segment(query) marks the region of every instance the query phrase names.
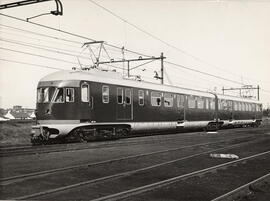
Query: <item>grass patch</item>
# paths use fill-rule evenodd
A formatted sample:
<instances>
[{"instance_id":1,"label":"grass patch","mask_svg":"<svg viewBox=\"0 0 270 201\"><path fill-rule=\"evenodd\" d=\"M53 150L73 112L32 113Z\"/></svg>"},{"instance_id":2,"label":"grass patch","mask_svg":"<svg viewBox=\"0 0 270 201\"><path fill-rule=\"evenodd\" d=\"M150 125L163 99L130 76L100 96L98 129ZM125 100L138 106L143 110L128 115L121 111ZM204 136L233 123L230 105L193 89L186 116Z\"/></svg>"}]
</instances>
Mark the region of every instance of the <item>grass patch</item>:
<instances>
[{"instance_id":1,"label":"grass patch","mask_svg":"<svg viewBox=\"0 0 270 201\"><path fill-rule=\"evenodd\" d=\"M32 126L36 123L32 122L14 122L10 121L8 122L1 122L0 125L0 145L9 145L26 144L30 144L30 140L31 126Z\"/></svg>"}]
</instances>

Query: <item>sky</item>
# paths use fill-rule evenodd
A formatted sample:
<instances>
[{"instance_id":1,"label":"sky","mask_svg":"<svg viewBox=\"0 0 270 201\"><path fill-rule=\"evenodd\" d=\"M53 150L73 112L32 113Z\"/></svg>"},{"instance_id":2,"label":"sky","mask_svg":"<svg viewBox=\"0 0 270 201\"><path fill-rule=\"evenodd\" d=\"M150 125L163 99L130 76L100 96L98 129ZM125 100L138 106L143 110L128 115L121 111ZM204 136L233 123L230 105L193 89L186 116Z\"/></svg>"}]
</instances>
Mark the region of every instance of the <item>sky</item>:
<instances>
[{"instance_id":1,"label":"sky","mask_svg":"<svg viewBox=\"0 0 270 201\"><path fill-rule=\"evenodd\" d=\"M121 20L105 10L99 7L90 0L61 0L64 10L64 16L44 15L30 20L30 21L90 38L96 40L101 40L113 45L131 50L147 55L158 57L163 52L167 62L172 62L181 65L176 66L164 62L165 74L165 84L169 84L201 90L215 91L221 93L221 88L241 87L240 83L261 87L260 98L266 108L270 106L270 8L270 1L254 0L239 1L223 0L210 1L204 0L200 1L168 0L95 0L96 2L123 19ZM0 108L9 108L15 105L21 105L28 108L35 108L37 82L43 77L58 70L47 68L51 67L69 70L73 67L78 67L91 64L89 50L81 47L89 40L54 31L31 24L6 17L0 15ZM1 13L24 19L49 12L56 9L54 1L1 10ZM142 66L131 72L135 75L141 75L143 80L155 82L160 81L153 79L154 71L160 72L160 61L155 61L148 65ZM111 58L139 58L138 54L131 54L126 51L123 56L121 50L108 46L104 46ZM179 66L187 67L232 81L227 81L185 69ZM123 72L120 68L127 68L121 64L117 66L117 72ZM1 4L15 2L10 0L1 0ZM101 59L108 60L103 51ZM112 67L105 66L103 67L113 69ZM133 67L141 63L135 63ZM94 46L95 51L98 47Z\"/></svg>"}]
</instances>

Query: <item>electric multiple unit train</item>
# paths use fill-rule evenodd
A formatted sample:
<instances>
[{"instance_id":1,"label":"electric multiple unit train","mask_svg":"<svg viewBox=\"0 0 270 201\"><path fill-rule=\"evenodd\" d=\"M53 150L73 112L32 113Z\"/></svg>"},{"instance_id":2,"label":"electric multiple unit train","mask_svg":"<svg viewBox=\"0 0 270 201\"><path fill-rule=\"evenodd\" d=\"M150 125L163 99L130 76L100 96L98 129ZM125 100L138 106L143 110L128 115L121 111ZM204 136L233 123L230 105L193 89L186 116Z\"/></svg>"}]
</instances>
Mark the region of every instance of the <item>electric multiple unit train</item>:
<instances>
[{"instance_id":1,"label":"electric multiple unit train","mask_svg":"<svg viewBox=\"0 0 270 201\"><path fill-rule=\"evenodd\" d=\"M115 72L107 72L93 69L88 71L83 70L61 71L46 76L38 82L37 93L37 100L36 111L37 125L32 127L31 140L33 144L40 143L76 141L88 141L102 139L116 139L121 137L149 133L178 132L196 129L201 129L210 130L228 127L253 126L259 126L262 118L262 105L259 101L237 97L221 95L196 90L127 79Z\"/></svg>"}]
</instances>

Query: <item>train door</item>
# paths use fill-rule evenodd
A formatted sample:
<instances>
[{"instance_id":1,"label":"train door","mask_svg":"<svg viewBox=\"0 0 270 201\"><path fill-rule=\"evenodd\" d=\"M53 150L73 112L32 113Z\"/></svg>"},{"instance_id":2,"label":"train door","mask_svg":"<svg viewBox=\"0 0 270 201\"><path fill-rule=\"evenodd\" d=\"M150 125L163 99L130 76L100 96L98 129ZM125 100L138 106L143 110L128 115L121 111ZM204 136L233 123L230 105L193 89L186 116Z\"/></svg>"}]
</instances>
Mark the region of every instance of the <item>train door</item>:
<instances>
[{"instance_id":1,"label":"train door","mask_svg":"<svg viewBox=\"0 0 270 201\"><path fill-rule=\"evenodd\" d=\"M81 115L80 119L84 121L89 121L91 118L91 110L93 105L92 104L90 93L90 88L88 83L86 82L82 82L81 87L81 107L80 111Z\"/></svg>"},{"instance_id":2,"label":"train door","mask_svg":"<svg viewBox=\"0 0 270 201\"><path fill-rule=\"evenodd\" d=\"M185 119L185 108L186 96L182 94L181 95L177 95L177 109L178 113L177 118L178 121L184 121Z\"/></svg>"},{"instance_id":3,"label":"train door","mask_svg":"<svg viewBox=\"0 0 270 201\"><path fill-rule=\"evenodd\" d=\"M132 120L133 118L133 91L131 88L119 87L117 89L117 110L116 114L117 116L117 120Z\"/></svg>"}]
</instances>

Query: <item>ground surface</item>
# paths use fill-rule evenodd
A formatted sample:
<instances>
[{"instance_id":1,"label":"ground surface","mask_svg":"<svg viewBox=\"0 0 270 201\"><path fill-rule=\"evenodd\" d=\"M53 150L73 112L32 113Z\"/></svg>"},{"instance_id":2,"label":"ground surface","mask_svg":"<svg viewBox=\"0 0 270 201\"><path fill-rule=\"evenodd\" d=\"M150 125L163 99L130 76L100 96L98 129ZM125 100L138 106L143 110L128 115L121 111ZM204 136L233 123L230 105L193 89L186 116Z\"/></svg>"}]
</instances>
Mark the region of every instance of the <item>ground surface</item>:
<instances>
[{"instance_id":1,"label":"ground surface","mask_svg":"<svg viewBox=\"0 0 270 201\"><path fill-rule=\"evenodd\" d=\"M0 122L0 145L2 146L7 145L26 144L30 144L30 140L31 126L35 124L34 123L33 121L28 122L30 121L22 122L24 121L18 122L10 121L8 122Z\"/></svg>"}]
</instances>

